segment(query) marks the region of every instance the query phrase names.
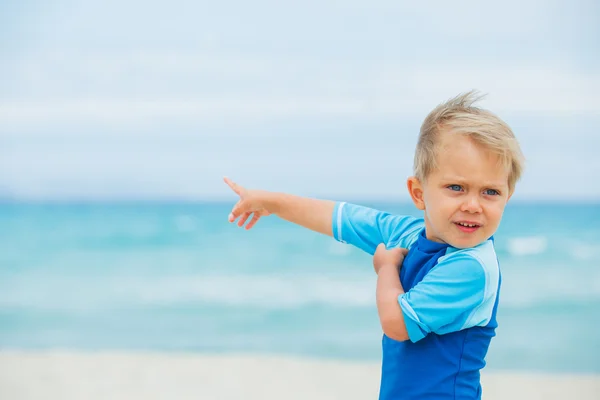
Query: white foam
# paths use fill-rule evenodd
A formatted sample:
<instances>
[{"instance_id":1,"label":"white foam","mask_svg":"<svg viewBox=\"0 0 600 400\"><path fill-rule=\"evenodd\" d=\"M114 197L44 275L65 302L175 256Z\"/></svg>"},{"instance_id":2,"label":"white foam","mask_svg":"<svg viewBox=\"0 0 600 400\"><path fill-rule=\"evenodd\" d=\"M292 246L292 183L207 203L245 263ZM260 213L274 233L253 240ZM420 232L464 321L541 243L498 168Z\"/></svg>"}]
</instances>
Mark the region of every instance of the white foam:
<instances>
[{"instance_id":1,"label":"white foam","mask_svg":"<svg viewBox=\"0 0 600 400\"><path fill-rule=\"evenodd\" d=\"M519 256L540 254L544 252L547 248L548 241L546 237L542 236L529 236L525 237L516 237L508 240L508 251L513 255Z\"/></svg>"},{"instance_id":2,"label":"white foam","mask_svg":"<svg viewBox=\"0 0 600 400\"><path fill-rule=\"evenodd\" d=\"M591 304L600 302L600 268L593 271L589 269L583 272L574 267L570 271L567 267L563 268L549 267L545 269L526 269L515 271L504 271L501 298L501 306L506 307L512 307L516 308L546 306L550 308L560 304Z\"/></svg>"},{"instance_id":3,"label":"white foam","mask_svg":"<svg viewBox=\"0 0 600 400\"><path fill-rule=\"evenodd\" d=\"M578 260L587 261L597 259L600 254L600 246L596 245L586 244L582 244L576 243L578 244L573 244L569 246L569 252L572 257Z\"/></svg>"},{"instance_id":4,"label":"white foam","mask_svg":"<svg viewBox=\"0 0 600 400\"><path fill-rule=\"evenodd\" d=\"M145 304L192 302L247 306L258 306L262 308L282 308L299 307L311 304L326 304L340 306L366 306L375 304L374 280L364 279L350 279L342 277L322 276L285 276L265 275L261 276L251 275L236 275L234 276L205 276L168 278L156 284L146 284L134 286L127 285L127 291L135 290L137 299Z\"/></svg>"},{"instance_id":5,"label":"white foam","mask_svg":"<svg viewBox=\"0 0 600 400\"><path fill-rule=\"evenodd\" d=\"M79 276L30 276L0 281L0 308L9 308L82 312L133 307L191 307L218 306L249 307L269 310L299 308L313 305L346 308L375 307L376 278L374 273L366 272L343 274L324 273L306 274L291 274L283 270L279 273L251 274L228 274L224 272L211 274L149 276L136 276L132 275L103 277ZM534 268L524 265L513 268L504 268L501 301L502 307L513 308L545 306L560 304L592 304L600 302L600 269L577 266Z\"/></svg>"},{"instance_id":6,"label":"white foam","mask_svg":"<svg viewBox=\"0 0 600 400\"><path fill-rule=\"evenodd\" d=\"M81 278L37 280L38 284L14 285L6 290L0 298L0 307L22 307L38 309L82 310L103 309L125 306L148 306L207 305L248 306L269 309L294 308L314 304L320 304L344 307L375 306L375 274L364 274L355 276L299 275L281 275L210 275L147 277L114 277L95 280L88 278Z\"/></svg>"}]
</instances>

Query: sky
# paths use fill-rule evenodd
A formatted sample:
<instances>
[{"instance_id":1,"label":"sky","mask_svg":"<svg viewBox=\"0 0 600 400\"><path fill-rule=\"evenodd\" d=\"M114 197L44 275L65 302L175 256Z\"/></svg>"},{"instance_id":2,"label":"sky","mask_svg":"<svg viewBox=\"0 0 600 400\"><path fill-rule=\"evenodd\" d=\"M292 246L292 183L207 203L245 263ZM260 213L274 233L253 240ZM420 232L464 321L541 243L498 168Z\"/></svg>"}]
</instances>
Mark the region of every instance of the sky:
<instances>
[{"instance_id":1,"label":"sky","mask_svg":"<svg viewBox=\"0 0 600 400\"><path fill-rule=\"evenodd\" d=\"M432 107L460 93L476 88L488 96L479 104L501 116L514 129L527 159L526 171L513 198L525 200L600 200L600 133L600 5L594 1L505 1L492 4L473 1L252 1L59 1L0 1L0 197L29 200L202 199L232 199L221 177L227 175L245 186L335 199L360 198L409 201L404 182L411 173L413 153L420 124Z\"/></svg>"}]
</instances>

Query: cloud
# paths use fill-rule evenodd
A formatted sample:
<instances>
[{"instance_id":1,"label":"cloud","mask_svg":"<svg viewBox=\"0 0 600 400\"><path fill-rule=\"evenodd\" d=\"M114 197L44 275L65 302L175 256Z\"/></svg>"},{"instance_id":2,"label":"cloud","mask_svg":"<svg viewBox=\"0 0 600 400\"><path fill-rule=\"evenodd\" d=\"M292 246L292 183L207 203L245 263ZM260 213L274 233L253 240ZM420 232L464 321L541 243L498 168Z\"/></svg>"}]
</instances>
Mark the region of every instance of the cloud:
<instances>
[{"instance_id":1,"label":"cloud","mask_svg":"<svg viewBox=\"0 0 600 400\"><path fill-rule=\"evenodd\" d=\"M545 115L570 114L600 115L600 74L574 71L564 68L529 65L496 66L482 65L410 66L393 64L356 67L357 73L337 63L324 63L320 70L309 64L277 60L250 63L246 60L172 59L157 66L153 61L163 57L155 56L124 60L112 64L110 85L115 91L128 86L128 76L115 71L142 70L137 79L148 81L148 86L143 94L138 94L132 89L118 93L93 93L103 88L105 74L89 72L86 85L87 93L82 89L66 95L52 96L53 74L42 70L37 71L36 95L23 99L4 98L0 103L0 131L63 126L81 122L134 125L153 120L169 119L181 122L230 118L265 118L323 116L355 116L371 118L410 114L422 115L441 101L472 88L478 88L490 94L484 106L500 113L532 113ZM181 80L194 80L193 73L198 75L194 90L178 95L176 91L164 93L159 82L174 76ZM226 86L231 77L265 84L259 87ZM205 93L200 87L211 82L222 82L223 88ZM180 77L183 69L190 71L188 76ZM302 72L302 81L294 80Z\"/></svg>"},{"instance_id":2,"label":"cloud","mask_svg":"<svg viewBox=\"0 0 600 400\"><path fill-rule=\"evenodd\" d=\"M6 48L0 70L0 132L68 130L70 126L97 123L131 128L162 120L181 123L225 119L303 118L320 116L378 118L409 114L422 116L438 102L474 87L490 94L484 105L500 113L533 113L547 115L600 114L600 74L589 64L578 63L573 51L578 51L580 57L590 52L565 42L565 38L586 44L584 32L574 22L591 18L593 3L584 0L567 6L559 2L513 1L491 4L472 1L422 3L389 1L360 2L316 1L283 4L272 0L251 3L237 2L238 16L230 14L231 4L177 1L167 8L157 2L60 3L40 9L25 45L12 52ZM22 18L36 14L35 10L22 9Z\"/></svg>"},{"instance_id":3,"label":"cloud","mask_svg":"<svg viewBox=\"0 0 600 400\"><path fill-rule=\"evenodd\" d=\"M590 187L589 180L600 172L591 151L600 114L600 76L596 51L599 32L594 2L514 1L493 4L470 1L446 2L350 1L252 2L202 2L175 0L170 3L110 0L100 3L58 1L35 8L15 8L3 28L0 71L0 188L24 197L115 196L205 196L223 193L219 175L229 173L257 186L283 190L325 193L330 189L344 195L395 196L410 165L415 136L422 119L437 103L475 87L490 95L480 104L506 118L517 133L531 163L520 191L528 196L558 196L553 187L554 178L570 179L577 196L600 196L600 188ZM579 171L583 159L587 170Z\"/></svg>"}]
</instances>

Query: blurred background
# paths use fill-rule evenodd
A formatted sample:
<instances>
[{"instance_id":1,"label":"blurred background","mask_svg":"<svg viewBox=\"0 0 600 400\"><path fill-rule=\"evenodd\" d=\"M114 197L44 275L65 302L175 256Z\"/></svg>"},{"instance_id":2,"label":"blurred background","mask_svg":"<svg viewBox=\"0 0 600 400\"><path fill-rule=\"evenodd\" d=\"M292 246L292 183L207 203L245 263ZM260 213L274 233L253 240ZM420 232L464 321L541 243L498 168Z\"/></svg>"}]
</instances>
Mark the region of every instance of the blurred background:
<instances>
[{"instance_id":1,"label":"blurred background","mask_svg":"<svg viewBox=\"0 0 600 400\"><path fill-rule=\"evenodd\" d=\"M405 189L420 124L427 113L441 101L475 88L489 95L480 105L498 114L512 126L527 158L527 169L495 238L504 278L498 329L487 359L489 370L600 373L600 180L600 135L600 5L594 1L413 2L399 1L181 1L24 1L0 1L0 349L137 350L295 355L326 359L379 362L381 336L375 305L375 281L370 257L358 250L270 217L248 232L226 222L236 198L221 180L226 175L246 186L358 203L397 213L416 215Z\"/></svg>"}]
</instances>

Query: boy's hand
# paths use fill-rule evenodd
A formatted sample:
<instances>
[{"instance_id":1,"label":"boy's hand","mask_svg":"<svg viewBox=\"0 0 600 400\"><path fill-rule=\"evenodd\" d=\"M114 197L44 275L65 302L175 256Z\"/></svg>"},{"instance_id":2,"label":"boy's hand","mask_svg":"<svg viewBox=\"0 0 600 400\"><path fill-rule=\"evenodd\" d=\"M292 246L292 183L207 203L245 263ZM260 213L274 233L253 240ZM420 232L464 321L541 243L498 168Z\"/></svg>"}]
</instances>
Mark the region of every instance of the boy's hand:
<instances>
[{"instance_id":1,"label":"boy's hand","mask_svg":"<svg viewBox=\"0 0 600 400\"><path fill-rule=\"evenodd\" d=\"M396 267L399 271L404 258L409 250L402 248L395 248L387 250L385 244L381 243L377 247L373 257L373 262L374 268L376 273L379 274L379 270L384 266L391 266Z\"/></svg>"},{"instance_id":2,"label":"boy's hand","mask_svg":"<svg viewBox=\"0 0 600 400\"><path fill-rule=\"evenodd\" d=\"M247 229L251 229L261 217L270 215L271 213L268 209L267 203L269 192L257 190L249 190L233 182L229 178L225 177L224 180L227 185L238 195L240 199L234 206L229 216L229 222L233 222L238 218L240 218L236 225L242 227L251 215L253 214L251 221L244 227Z\"/></svg>"}]
</instances>

